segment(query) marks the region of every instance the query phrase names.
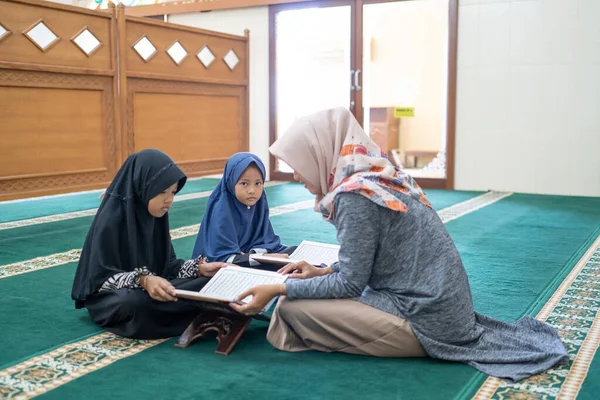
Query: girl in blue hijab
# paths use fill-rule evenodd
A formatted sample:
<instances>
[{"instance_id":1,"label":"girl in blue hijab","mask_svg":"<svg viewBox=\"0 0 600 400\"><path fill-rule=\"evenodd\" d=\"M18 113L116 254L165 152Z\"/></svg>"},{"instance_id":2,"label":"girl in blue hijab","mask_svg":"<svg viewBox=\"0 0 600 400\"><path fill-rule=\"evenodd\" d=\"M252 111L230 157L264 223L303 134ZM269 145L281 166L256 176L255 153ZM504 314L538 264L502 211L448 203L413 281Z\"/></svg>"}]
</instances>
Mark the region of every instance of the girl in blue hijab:
<instances>
[{"instance_id":1,"label":"girl in blue hijab","mask_svg":"<svg viewBox=\"0 0 600 400\"><path fill-rule=\"evenodd\" d=\"M281 243L279 236L275 234L269 219L269 208L266 195L263 190L265 175L265 168L261 160L256 155L246 152L242 152L234 155L227 161L222 179L209 198L206 211L202 221L193 252L193 259L204 255L210 262L221 261L236 264L240 266L247 267L278 269L279 266L264 266L250 258L250 254L289 255L294 251L296 247L288 247Z\"/></svg>"}]
</instances>

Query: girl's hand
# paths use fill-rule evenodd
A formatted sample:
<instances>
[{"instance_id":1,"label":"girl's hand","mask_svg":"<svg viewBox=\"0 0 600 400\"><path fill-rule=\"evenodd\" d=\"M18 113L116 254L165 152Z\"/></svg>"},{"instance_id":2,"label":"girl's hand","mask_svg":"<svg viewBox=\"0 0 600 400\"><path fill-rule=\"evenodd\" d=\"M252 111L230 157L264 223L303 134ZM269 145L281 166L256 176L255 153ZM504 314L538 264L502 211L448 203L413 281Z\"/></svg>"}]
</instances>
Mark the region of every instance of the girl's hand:
<instances>
[{"instance_id":1,"label":"girl's hand","mask_svg":"<svg viewBox=\"0 0 600 400\"><path fill-rule=\"evenodd\" d=\"M164 302L171 301L177 301L177 297L175 295L175 289L170 282L163 278L157 276L147 275L140 280L140 284L148 293L150 297L158 301Z\"/></svg>"},{"instance_id":2,"label":"girl's hand","mask_svg":"<svg viewBox=\"0 0 600 400\"><path fill-rule=\"evenodd\" d=\"M286 274L291 273L289 277L291 278L306 279L318 276L326 275L326 274L330 273L331 267L323 268L318 268L304 261L300 261L302 262L288 264L277 271L278 273L282 274Z\"/></svg>"},{"instance_id":3,"label":"girl's hand","mask_svg":"<svg viewBox=\"0 0 600 400\"><path fill-rule=\"evenodd\" d=\"M289 256L288 254L270 253L266 253L262 255L266 256L280 258L289 258Z\"/></svg>"},{"instance_id":4,"label":"girl's hand","mask_svg":"<svg viewBox=\"0 0 600 400\"><path fill-rule=\"evenodd\" d=\"M250 289L241 294L235 301L234 303L229 303L230 307L239 312L246 315L253 315L261 312L266 305L276 296L285 294L285 284L274 284L270 285L260 285ZM249 295L253 296L249 303L241 303Z\"/></svg>"},{"instance_id":5,"label":"girl's hand","mask_svg":"<svg viewBox=\"0 0 600 400\"><path fill-rule=\"evenodd\" d=\"M200 276L204 276L211 277L215 275L218 271L218 270L227 266L232 264L230 264L223 262L213 262L209 263L199 264L197 275Z\"/></svg>"}]
</instances>

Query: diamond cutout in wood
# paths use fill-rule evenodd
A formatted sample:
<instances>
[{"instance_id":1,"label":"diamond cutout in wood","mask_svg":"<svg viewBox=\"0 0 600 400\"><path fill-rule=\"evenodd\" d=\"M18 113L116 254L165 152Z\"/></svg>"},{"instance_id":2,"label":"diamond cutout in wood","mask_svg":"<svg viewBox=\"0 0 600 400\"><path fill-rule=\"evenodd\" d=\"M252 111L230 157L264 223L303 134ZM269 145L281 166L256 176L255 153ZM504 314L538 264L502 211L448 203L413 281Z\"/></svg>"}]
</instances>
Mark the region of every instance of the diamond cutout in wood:
<instances>
[{"instance_id":1,"label":"diamond cutout in wood","mask_svg":"<svg viewBox=\"0 0 600 400\"><path fill-rule=\"evenodd\" d=\"M208 46L205 46L198 52L197 57L203 65L207 68L209 67L216 58L215 56L209 48Z\"/></svg>"},{"instance_id":2,"label":"diamond cutout in wood","mask_svg":"<svg viewBox=\"0 0 600 400\"><path fill-rule=\"evenodd\" d=\"M61 39L48 27L48 25L41 19L23 32L23 33L27 38L42 51L46 51Z\"/></svg>"},{"instance_id":3,"label":"diamond cutout in wood","mask_svg":"<svg viewBox=\"0 0 600 400\"><path fill-rule=\"evenodd\" d=\"M74 43L81 50L88 56L95 52L102 44L93 34L86 26L77 34L71 39Z\"/></svg>"},{"instance_id":4,"label":"diamond cutout in wood","mask_svg":"<svg viewBox=\"0 0 600 400\"><path fill-rule=\"evenodd\" d=\"M237 55L232 48L224 57L223 59L224 61L230 69L231 70L233 71L240 61Z\"/></svg>"},{"instance_id":5,"label":"diamond cutout in wood","mask_svg":"<svg viewBox=\"0 0 600 400\"><path fill-rule=\"evenodd\" d=\"M9 32L0 22L0 41L1 41L12 33L10 31Z\"/></svg>"},{"instance_id":6,"label":"diamond cutout in wood","mask_svg":"<svg viewBox=\"0 0 600 400\"><path fill-rule=\"evenodd\" d=\"M168 54L177 65L180 65L182 61L186 58L188 54L184 47L181 45L179 41L177 41L171 45L167 50Z\"/></svg>"},{"instance_id":7,"label":"diamond cutout in wood","mask_svg":"<svg viewBox=\"0 0 600 400\"><path fill-rule=\"evenodd\" d=\"M150 41L146 36L142 36L133 46L133 48L144 61L147 62L157 53L157 49Z\"/></svg>"}]
</instances>

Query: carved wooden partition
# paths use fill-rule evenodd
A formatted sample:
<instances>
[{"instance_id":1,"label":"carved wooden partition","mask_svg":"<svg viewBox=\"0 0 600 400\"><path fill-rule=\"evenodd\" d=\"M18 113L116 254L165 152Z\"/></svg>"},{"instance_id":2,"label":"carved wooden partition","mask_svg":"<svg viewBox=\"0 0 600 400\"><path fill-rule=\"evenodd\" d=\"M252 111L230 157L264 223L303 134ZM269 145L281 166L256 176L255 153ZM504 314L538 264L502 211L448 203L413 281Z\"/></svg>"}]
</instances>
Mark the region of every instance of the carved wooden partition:
<instances>
[{"instance_id":1,"label":"carved wooden partition","mask_svg":"<svg viewBox=\"0 0 600 400\"><path fill-rule=\"evenodd\" d=\"M120 164L120 149L115 121L118 115L117 78L116 21L113 10L109 13L100 13L37 1L18 0L14 1L0 1L0 119L0 200L60 192L97 188L110 181ZM84 40L90 34L97 39L86 52L76 44L89 43Z\"/></svg>"},{"instance_id":2,"label":"carved wooden partition","mask_svg":"<svg viewBox=\"0 0 600 400\"><path fill-rule=\"evenodd\" d=\"M248 150L248 35L241 37L159 22L149 19L125 16L125 8L118 7L120 42L126 44L120 48L121 72L121 108L128 111L122 118L125 133L123 146L130 153L148 147L159 148L171 156L189 176L222 172L226 161L233 153Z\"/></svg>"},{"instance_id":3,"label":"carved wooden partition","mask_svg":"<svg viewBox=\"0 0 600 400\"><path fill-rule=\"evenodd\" d=\"M191 176L220 172L231 153L248 150L248 38L222 34L126 16L122 6L101 12L35 0L0 0L0 201L10 199L106 187L126 157L133 152L150 147L164 150Z\"/></svg>"}]
</instances>

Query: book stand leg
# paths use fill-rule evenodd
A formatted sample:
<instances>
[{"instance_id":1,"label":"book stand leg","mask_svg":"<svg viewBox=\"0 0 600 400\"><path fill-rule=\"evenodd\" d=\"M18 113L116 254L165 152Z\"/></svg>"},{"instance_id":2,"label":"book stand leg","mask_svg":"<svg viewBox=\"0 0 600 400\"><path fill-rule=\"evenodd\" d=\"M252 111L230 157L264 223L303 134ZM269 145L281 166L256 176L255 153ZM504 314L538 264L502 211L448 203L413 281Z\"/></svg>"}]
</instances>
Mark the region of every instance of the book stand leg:
<instances>
[{"instance_id":1,"label":"book stand leg","mask_svg":"<svg viewBox=\"0 0 600 400\"><path fill-rule=\"evenodd\" d=\"M217 354L228 355L231 351L249 324L252 318L243 314L235 313L227 313L209 310L204 310L196 317L180 337L175 346L184 348L189 346L197 339L202 337L206 332L213 331L217 332L217 337L218 345L216 351Z\"/></svg>"}]
</instances>

